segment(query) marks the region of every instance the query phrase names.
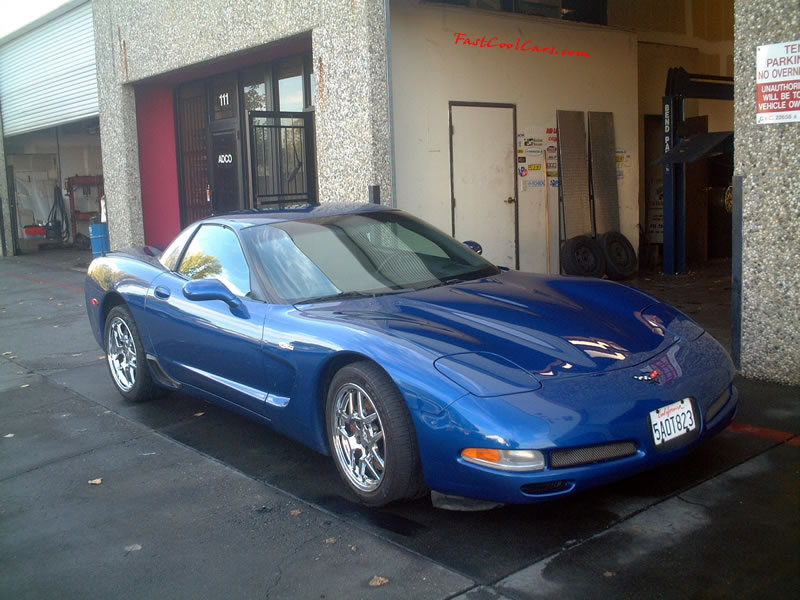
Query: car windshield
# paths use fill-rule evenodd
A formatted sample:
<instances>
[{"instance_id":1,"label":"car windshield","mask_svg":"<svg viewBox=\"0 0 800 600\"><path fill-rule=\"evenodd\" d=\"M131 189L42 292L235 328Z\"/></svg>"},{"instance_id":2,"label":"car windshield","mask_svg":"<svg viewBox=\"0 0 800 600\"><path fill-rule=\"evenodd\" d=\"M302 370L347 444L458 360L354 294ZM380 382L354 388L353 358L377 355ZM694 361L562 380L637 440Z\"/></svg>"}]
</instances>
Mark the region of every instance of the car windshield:
<instances>
[{"instance_id":1,"label":"car windshield","mask_svg":"<svg viewBox=\"0 0 800 600\"><path fill-rule=\"evenodd\" d=\"M418 219L398 211L376 212L337 215L256 226L245 229L242 233L256 260L256 266L272 291L281 302L293 304L326 300L353 298L416 290L452 282L469 280L497 274L499 269L456 240Z\"/></svg>"}]
</instances>

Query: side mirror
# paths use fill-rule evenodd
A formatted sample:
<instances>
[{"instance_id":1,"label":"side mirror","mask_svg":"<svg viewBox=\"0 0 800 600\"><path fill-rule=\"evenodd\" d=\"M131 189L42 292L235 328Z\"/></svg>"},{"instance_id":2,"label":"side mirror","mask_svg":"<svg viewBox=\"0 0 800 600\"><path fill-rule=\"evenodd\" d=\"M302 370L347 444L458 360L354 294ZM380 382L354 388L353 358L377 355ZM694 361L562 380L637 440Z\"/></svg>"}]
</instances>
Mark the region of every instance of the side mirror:
<instances>
[{"instance_id":1,"label":"side mirror","mask_svg":"<svg viewBox=\"0 0 800 600\"><path fill-rule=\"evenodd\" d=\"M478 255L482 255L482 246L478 243L471 240L467 240L462 243Z\"/></svg>"},{"instance_id":2,"label":"side mirror","mask_svg":"<svg viewBox=\"0 0 800 600\"><path fill-rule=\"evenodd\" d=\"M188 300L195 301L219 300L225 302L229 307L232 314L246 319L249 315L246 307L239 297L238 297L218 279L198 279L187 282L183 287L183 294Z\"/></svg>"}]
</instances>

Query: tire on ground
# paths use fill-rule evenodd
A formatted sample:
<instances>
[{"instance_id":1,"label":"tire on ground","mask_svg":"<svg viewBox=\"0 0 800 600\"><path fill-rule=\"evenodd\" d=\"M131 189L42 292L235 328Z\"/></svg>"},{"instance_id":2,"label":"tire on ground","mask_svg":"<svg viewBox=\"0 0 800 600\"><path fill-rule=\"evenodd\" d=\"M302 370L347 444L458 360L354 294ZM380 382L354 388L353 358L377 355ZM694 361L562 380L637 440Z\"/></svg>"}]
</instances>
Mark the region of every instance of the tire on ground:
<instances>
[{"instance_id":1,"label":"tire on ground","mask_svg":"<svg viewBox=\"0 0 800 600\"><path fill-rule=\"evenodd\" d=\"M638 267L638 263L635 251L628 239L622 233L611 231L600 236L599 242L603 252L606 264L605 271L609 278L615 280L622 280L632 277L637 271Z\"/></svg>"},{"instance_id":2,"label":"tire on ground","mask_svg":"<svg viewBox=\"0 0 800 600\"><path fill-rule=\"evenodd\" d=\"M562 268L565 274L572 275L596 277L602 277L605 271L605 259L601 248L598 242L589 236L581 235L572 238L562 243L560 256Z\"/></svg>"},{"instance_id":3,"label":"tire on ground","mask_svg":"<svg viewBox=\"0 0 800 600\"><path fill-rule=\"evenodd\" d=\"M113 383L120 394L128 400L134 402L141 402L153 398L154 387L147 362L146 353L135 321L130 311L126 305L118 305L111 309L106 319L104 330L104 350L106 354L106 361Z\"/></svg>"},{"instance_id":4,"label":"tire on ground","mask_svg":"<svg viewBox=\"0 0 800 600\"><path fill-rule=\"evenodd\" d=\"M363 504L376 507L398 501L416 498L427 492L423 479L415 428L405 400L390 377L377 365L369 361L361 361L344 366L334 376L328 389L325 412L329 446L336 467L342 479ZM373 421L360 425L358 420L349 420L345 414L352 401L357 408L360 394L361 413ZM382 455L383 467L366 474L367 479L359 481L359 469L364 463L381 464L378 460L372 460L374 454ZM380 428L380 441L370 445L369 440L378 434ZM364 451L363 442L371 448ZM374 412L378 418L371 417Z\"/></svg>"}]
</instances>

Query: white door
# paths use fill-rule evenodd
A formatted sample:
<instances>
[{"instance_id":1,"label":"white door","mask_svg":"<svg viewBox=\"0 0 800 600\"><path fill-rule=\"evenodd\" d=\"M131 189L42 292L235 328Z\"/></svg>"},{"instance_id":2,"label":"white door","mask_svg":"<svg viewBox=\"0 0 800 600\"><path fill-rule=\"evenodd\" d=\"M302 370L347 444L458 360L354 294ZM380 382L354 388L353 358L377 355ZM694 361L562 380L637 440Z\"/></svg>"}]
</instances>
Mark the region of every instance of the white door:
<instances>
[{"instance_id":1,"label":"white door","mask_svg":"<svg viewBox=\"0 0 800 600\"><path fill-rule=\"evenodd\" d=\"M454 234L459 241L474 240L483 246L483 256L492 263L518 269L517 255L516 222L517 217L516 170L514 108L508 107L451 105L452 128L451 132Z\"/></svg>"}]
</instances>

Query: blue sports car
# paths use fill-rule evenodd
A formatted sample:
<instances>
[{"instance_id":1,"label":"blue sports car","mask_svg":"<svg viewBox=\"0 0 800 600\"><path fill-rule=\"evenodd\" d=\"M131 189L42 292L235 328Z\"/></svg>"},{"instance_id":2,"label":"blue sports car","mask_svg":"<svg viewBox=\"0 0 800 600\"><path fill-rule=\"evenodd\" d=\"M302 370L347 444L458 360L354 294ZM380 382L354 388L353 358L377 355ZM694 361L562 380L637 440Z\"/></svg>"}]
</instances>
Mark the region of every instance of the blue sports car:
<instances>
[{"instance_id":1,"label":"blue sports car","mask_svg":"<svg viewBox=\"0 0 800 600\"><path fill-rule=\"evenodd\" d=\"M458 241L405 212L374 206L324 207L282 211L248 211L209 218L187 227L162 253L149 247L112 252L91 263L85 287L89 320L96 339L105 351L112 382L123 396L132 401L146 400L159 389L180 390L235 410L331 457L344 482L363 503L374 507L428 493L503 503L526 503L557 497L622 478L677 458L730 423L737 405L733 363L720 345L694 321L673 308L629 287L603 280L530 274L498 268Z\"/></svg>"}]
</instances>

